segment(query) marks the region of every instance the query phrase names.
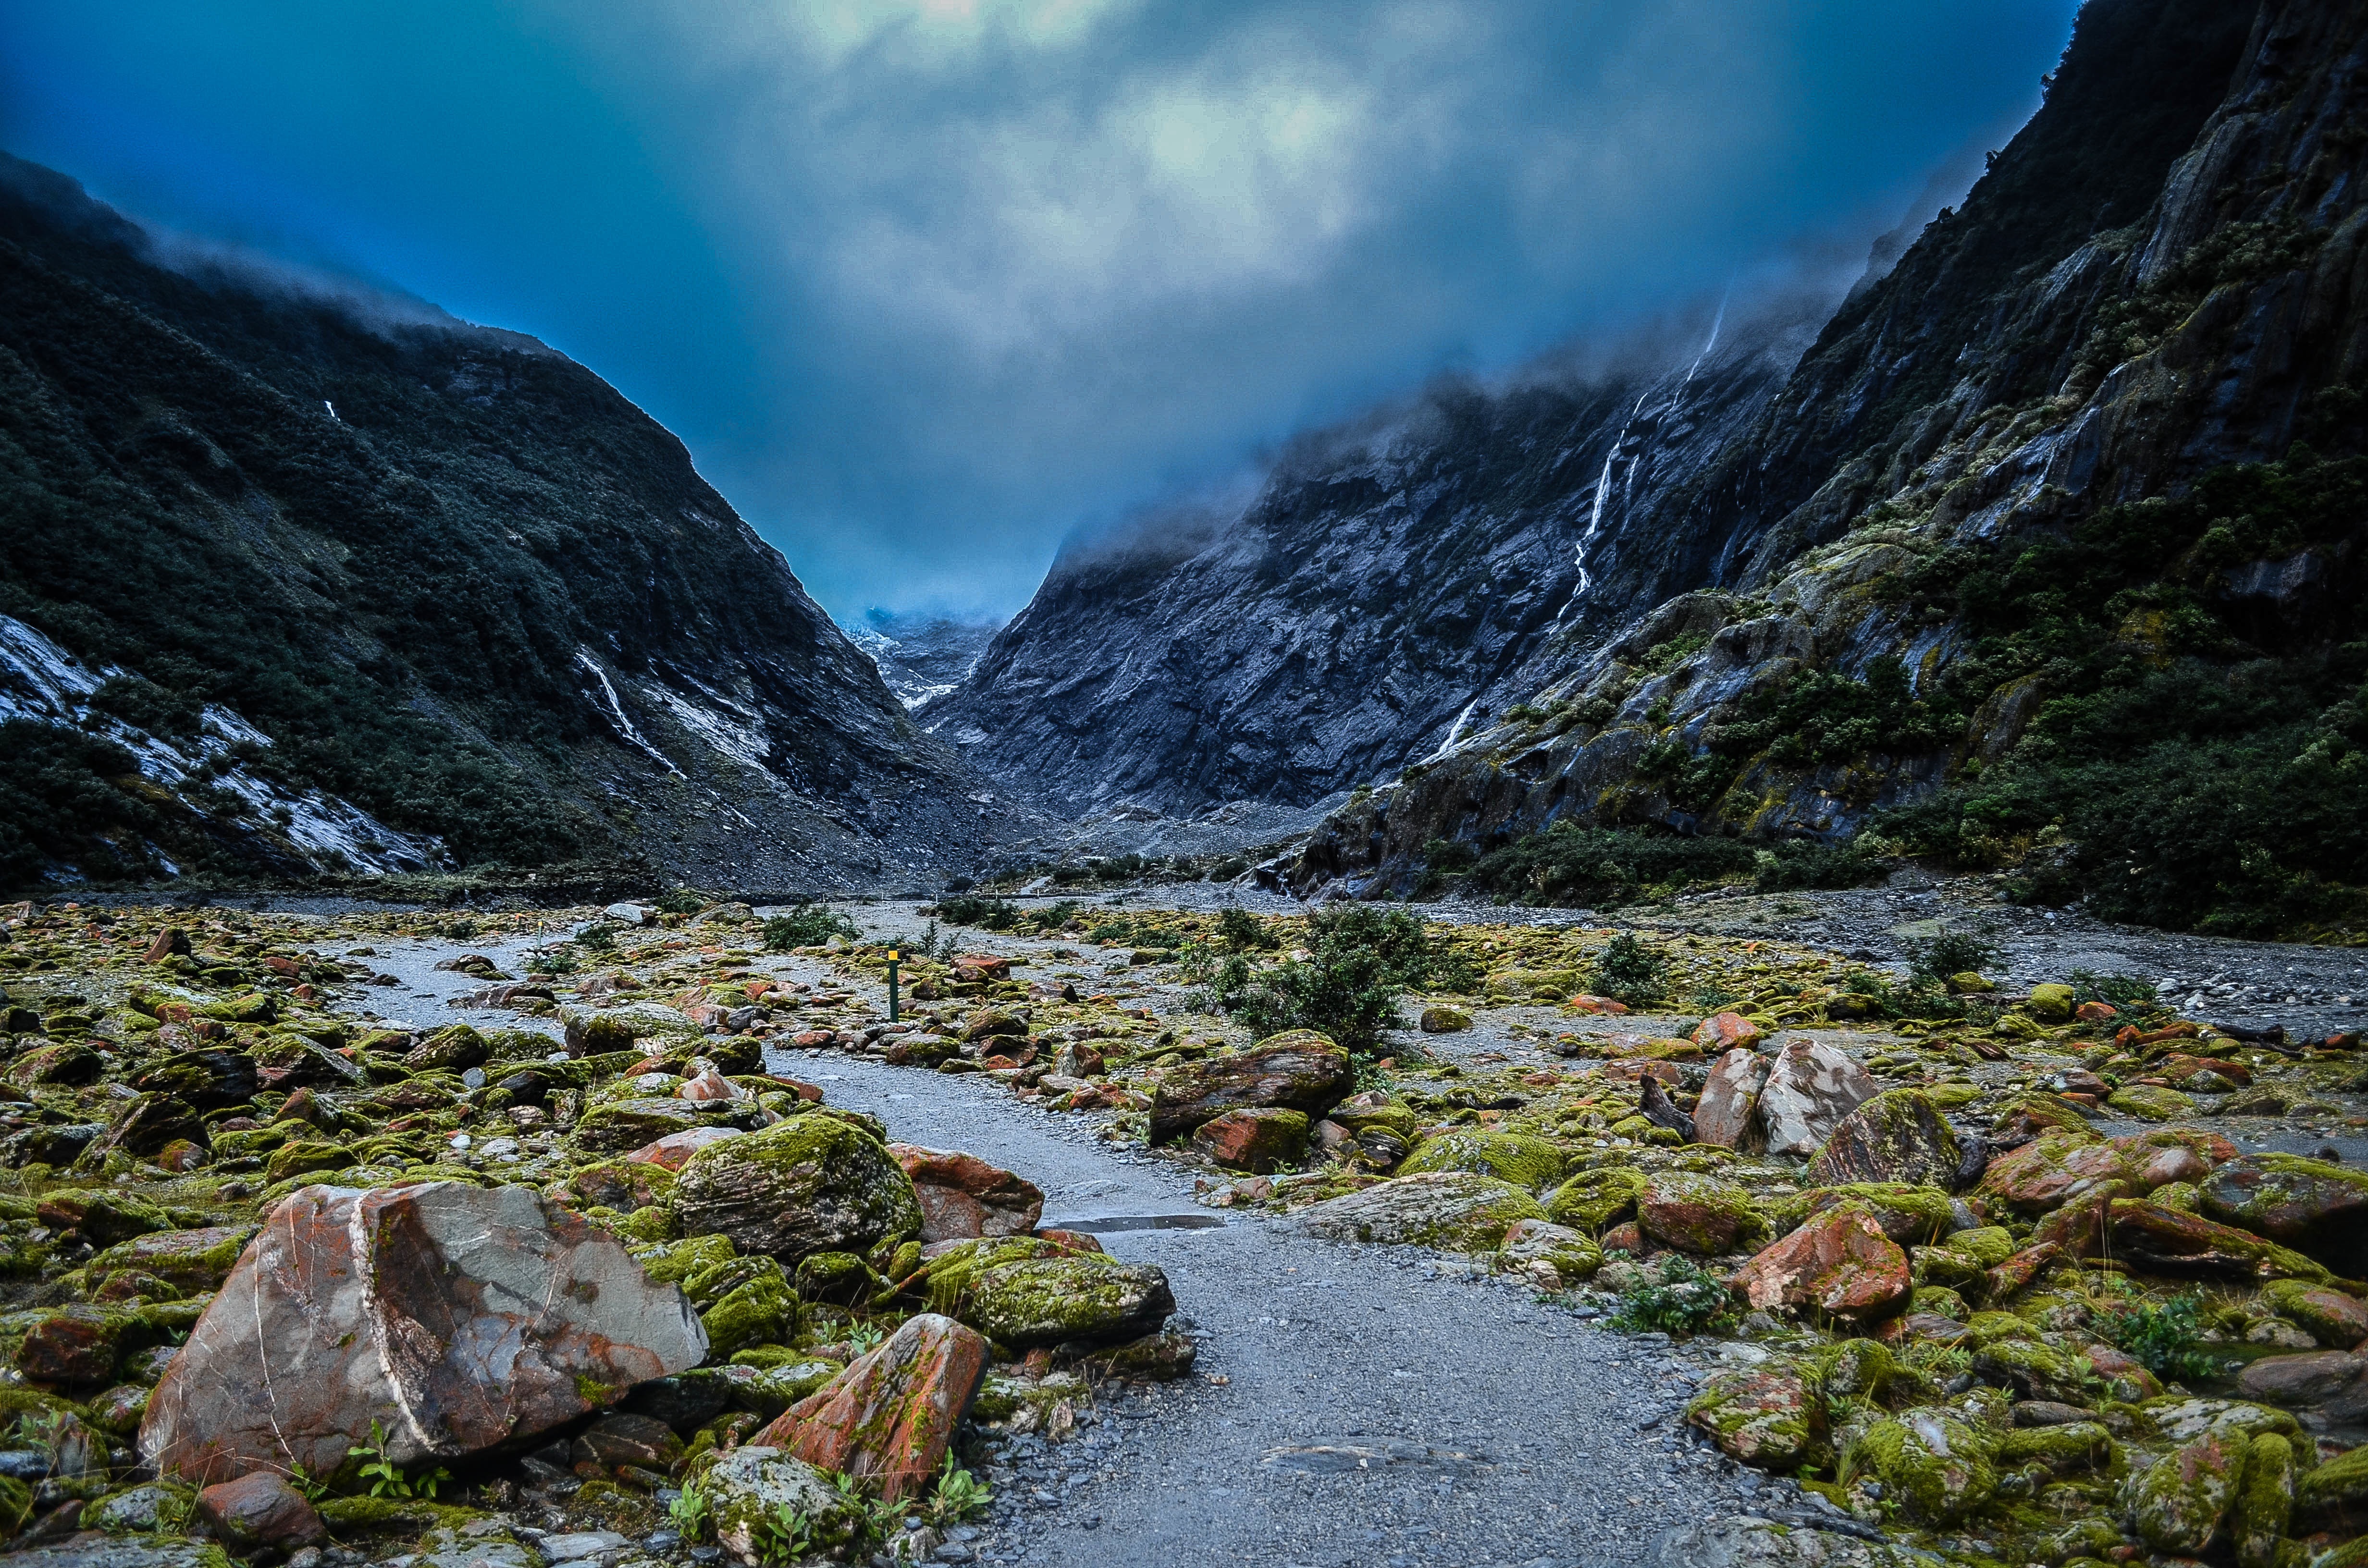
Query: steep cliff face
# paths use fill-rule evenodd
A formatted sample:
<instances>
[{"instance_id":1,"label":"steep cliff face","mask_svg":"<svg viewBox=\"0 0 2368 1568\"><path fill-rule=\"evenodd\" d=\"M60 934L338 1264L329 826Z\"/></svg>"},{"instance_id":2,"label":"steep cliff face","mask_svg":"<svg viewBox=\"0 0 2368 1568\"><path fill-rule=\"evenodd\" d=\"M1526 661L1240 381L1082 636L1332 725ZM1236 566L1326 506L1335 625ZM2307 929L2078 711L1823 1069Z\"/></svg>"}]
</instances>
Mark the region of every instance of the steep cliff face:
<instances>
[{"instance_id":1,"label":"steep cliff face","mask_svg":"<svg viewBox=\"0 0 2368 1568\"><path fill-rule=\"evenodd\" d=\"M340 299L237 267L165 267L150 235L51 172L8 159L0 176L0 673L9 743L0 778L0 874L10 881L205 870L289 875L321 869L645 859L655 869L746 887L905 880L976 836L957 762L923 734L773 551L698 477L680 444L586 369L535 342L399 302Z\"/></svg>"},{"instance_id":2,"label":"steep cliff face","mask_svg":"<svg viewBox=\"0 0 2368 1568\"><path fill-rule=\"evenodd\" d=\"M1937 220L1885 280L1848 302L1726 463L1738 506L1772 518L1735 578L1658 606L1546 684L1521 713L1326 824L1291 872L1296 886L1409 887L1443 839L1486 849L1564 823L1633 823L1692 832L1846 836L1877 817L1896 840L1968 863L2021 867L2034 897L2082 897L2107 915L2265 933L2356 915L2368 873L2360 578L2368 475L2361 380L2368 349L2368 20L2353 6L2292 2L2244 16L2234 7L2090 0L2045 106L1957 210ZM1554 897L1552 857L1532 857L1535 896Z\"/></svg>"},{"instance_id":3,"label":"steep cliff face","mask_svg":"<svg viewBox=\"0 0 2368 1568\"><path fill-rule=\"evenodd\" d=\"M1387 776L1471 732L1539 685L1606 611L1719 576L1751 548L1703 494L1717 457L1751 426L1808 342L1826 301L1762 312L1719 333L1588 373L1548 374L1503 391L1438 387L1412 410L1302 441L1243 506L1177 508L1065 550L1030 606L996 636L963 687L927 709L923 721L981 767L1070 812L1122 808L1186 815L1236 800L1299 806Z\"/></svg>"}]
</instances>

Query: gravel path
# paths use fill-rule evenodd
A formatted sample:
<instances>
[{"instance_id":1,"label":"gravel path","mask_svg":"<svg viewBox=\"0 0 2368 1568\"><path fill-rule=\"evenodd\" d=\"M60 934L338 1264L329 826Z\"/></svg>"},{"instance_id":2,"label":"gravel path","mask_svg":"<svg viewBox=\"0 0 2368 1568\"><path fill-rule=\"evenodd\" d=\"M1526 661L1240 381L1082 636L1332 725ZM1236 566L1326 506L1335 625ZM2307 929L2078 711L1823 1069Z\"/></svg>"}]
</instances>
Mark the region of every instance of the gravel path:
<instances>
[{"instance_id":1,"label":"gravel path","mask_svg":"<svg viewBox=\"0 0 2368 1568\"><path fill-rule=\"evenodd\" d=\"M1418 1249L1342 1245L1295 1236L1282 1221L1232 1217L1222 1227L1105 1233L1112 1255L1161 1266L1201 1349L1190 1381L1104 1404L1099 1420L1064 1444L1020 1439L1014 1509L969 1545L980 1562L1059 1564L1242 1563L1372 1568L1479 1564L1585 1565L1652 1562L1664 1530L1729 1514L1797 1509L1799 1494L1763 1483L1712 1452L1675 1418L1715 1354L1602 1331L1520 1289L1466 1278L1454 1261ZM1025 1175L1047 1192L1046 1221L1158 1215L1217 1218L1191 1203L1190 1174L1164 1160L1099 1142L1098 1119L1038 1110L978 1080L820 1051L772 1048L774 1067L823 1085L831 1102L880 1114L898 1139L967 1151ZM432 965L463 951L484 951L509 969L524 943L382 942L371 964L404 983L383 989L378 1010L416 1023L547 1028L547 1021L445 1005L482 983ZM791 979L822 980L822 965L791 957L763 966Z\"/></svg>"}]
</instances>

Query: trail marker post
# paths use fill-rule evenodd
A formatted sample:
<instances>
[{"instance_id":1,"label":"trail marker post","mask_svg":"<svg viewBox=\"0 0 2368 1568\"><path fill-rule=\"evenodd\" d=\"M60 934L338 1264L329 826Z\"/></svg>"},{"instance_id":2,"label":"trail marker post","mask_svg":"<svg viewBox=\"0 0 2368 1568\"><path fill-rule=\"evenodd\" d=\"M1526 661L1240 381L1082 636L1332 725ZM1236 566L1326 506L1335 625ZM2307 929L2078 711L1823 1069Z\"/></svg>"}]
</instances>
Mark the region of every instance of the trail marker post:
<instances>
[{"instance_id":1,"label":"trail marker post","mask_svg":"<svg viewBox=\"0 0 2368 1568\"><path fill-rule=\"evenodd\" d=\"M893 1023L898 1021L900 1014L899 998L899 966L901 959L901 950L893 949L887 952L886 959L889 998L889 1020Z\"/></svg>"}]
</instances>

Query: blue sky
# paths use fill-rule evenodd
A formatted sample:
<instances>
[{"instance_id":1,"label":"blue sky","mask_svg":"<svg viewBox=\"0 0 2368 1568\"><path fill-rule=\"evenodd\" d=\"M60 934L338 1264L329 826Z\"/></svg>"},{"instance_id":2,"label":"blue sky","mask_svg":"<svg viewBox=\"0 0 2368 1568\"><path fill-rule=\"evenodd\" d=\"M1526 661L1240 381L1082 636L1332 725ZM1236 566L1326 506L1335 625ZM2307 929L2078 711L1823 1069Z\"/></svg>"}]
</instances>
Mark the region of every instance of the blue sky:
<instances>
[{"instance_id":1,"label":"blue sky","mask_svg":"<svg viewBox=\"0 0 2368 1568\"><path fill-rule=\"evenodd\" d=\"M2012 134L2069 35L2073 0L1462 0L1152 5L1133 0L825 0L811 4L627 0L0 0L0 146L65 171L137 217L413 292L465 317L533 334L588 365L685 438L702 470L843 619L873 607L1010 612L1025 602L1061 539L1177 491L1232 477L1289 433L1407 392L1443 369L1486 372L1715 295L1737 272L1827 265L1897 219L1933 176Z\"/></svg>"}]
</instances>

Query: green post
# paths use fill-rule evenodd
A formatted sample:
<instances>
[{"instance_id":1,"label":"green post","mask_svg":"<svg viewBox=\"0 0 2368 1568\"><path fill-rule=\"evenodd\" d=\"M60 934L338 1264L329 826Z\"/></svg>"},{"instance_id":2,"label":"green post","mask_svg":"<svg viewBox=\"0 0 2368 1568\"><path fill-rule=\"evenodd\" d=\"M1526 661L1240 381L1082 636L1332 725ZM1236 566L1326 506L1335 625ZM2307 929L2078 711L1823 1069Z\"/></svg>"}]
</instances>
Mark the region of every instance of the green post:
<instances>
[{"instance_id":1,"label":"green post","mask_svg":"<svg viewBox=\"0 0 2368 1568\"><path fill-rule=\"evenodd\" d=\"M893 1023L898 1021L900 1014L898 976L901 953L896 949L890 949L887 955L887 971L889 995L889 1020Z\"/></svg>"}]
</instances>

